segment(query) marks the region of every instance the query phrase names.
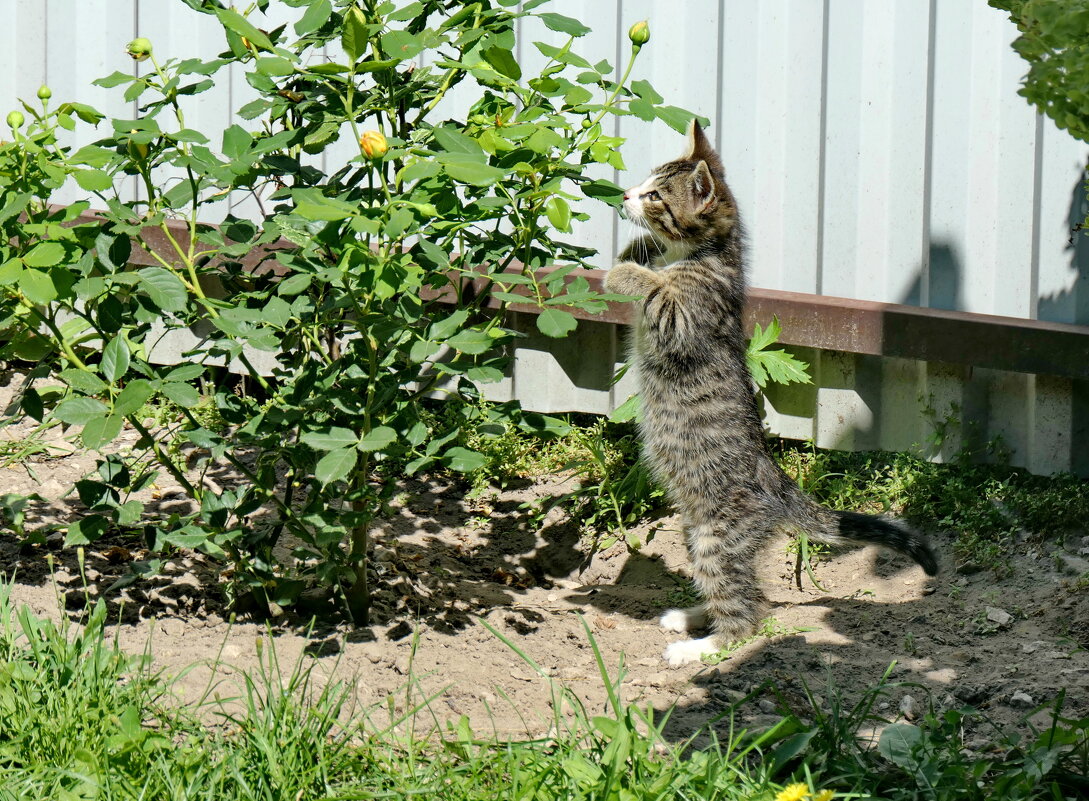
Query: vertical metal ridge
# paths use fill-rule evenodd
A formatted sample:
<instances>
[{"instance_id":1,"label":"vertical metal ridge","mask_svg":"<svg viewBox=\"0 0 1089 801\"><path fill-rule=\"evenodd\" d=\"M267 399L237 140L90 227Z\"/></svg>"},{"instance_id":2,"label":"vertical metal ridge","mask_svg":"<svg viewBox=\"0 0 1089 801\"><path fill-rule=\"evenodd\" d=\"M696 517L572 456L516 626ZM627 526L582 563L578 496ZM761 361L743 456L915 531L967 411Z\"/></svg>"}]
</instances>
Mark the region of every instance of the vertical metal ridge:
<instances>
[{"instance_id":1,"label":"vertical metal ridge","mask_svg":"<svg viewBox=\"0 0 1089 801\"><path fill-rule=\"evenodd\" d=\"M934 123L936 46L936 22L937 0L930 0L929 5L928 39L925 115L924 128L923 195L920 266L919 277L920 281L919 300L921 306L930 307L930 239L931 233Z\"/></svg>"},{"instance_id":2,"label":"vertical metal ridge","mask_svg":"<svg viewBox=\"0 0 1089 801\"><path fill-rule=\"evenodd\" d=\"M819 131L817 226L815 292L820 295L823 290L825 202L826 184L826 165L828 97L829 46L830 12L830 0L823 0L821 44L820 108Z\"/></svg>"},{"instance_id":3,"label":"vertical metal ridge","mask_svg":"<svg viewBox=\"0 0 1089 801\"><path fill-rule=\"evenodd\" d=\"M719 22L717 34L716 61L715 110L714 122L716 129L713 133L717 146L718 151L721 152L724 144L722 134L726 127L722 124L725 108L724 96L725 90L725 52L726 48L725 35L725 0L718 0L718 18Z\"/></svg>"},{"instance_id":4,"label":"vertical metal ridge","mask_svg":"<svg viewBox=\"0 0 1089 801\"><path fill-rule=\"evenodd\" d=\"M623 24L623 0L616 0L615 11L616 15L614 61L614 80L619 81L623 73L623 43L627 37ZM616 256L620 253L622 246L620 239L621 234L619 222L619 214L612 213L610 224L611 230L612 252L610 256L610 262L614 261ZM620 117L612 114L612 136L620 137ZM620 171L614 167L612 171L612 180L614 184L619 183Z\"/></svg>"},{"instance_id":5,"label":"vertical metal ridge","mask_svg":"<svg viewBox=\"0 0 1089 801\"><path fill-rule=\"evenodd\" d=\"M1042 229L1042 185L1043 163L1044 115L1038 111L1035 116L1035 129L1033 171L1031 239L1029 288L1030 292L1028 313L1029 319L1038 319L1039 303L1040 260Z\"/></svg>"}]
</instances>

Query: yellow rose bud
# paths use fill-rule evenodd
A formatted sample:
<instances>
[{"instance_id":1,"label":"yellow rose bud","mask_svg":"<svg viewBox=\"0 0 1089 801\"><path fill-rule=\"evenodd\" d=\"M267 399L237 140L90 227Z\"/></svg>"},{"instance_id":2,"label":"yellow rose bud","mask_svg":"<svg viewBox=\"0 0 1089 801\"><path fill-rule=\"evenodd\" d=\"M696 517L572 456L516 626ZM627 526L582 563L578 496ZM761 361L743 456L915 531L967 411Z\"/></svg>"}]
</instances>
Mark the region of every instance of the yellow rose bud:
<instances>
[{"instance_id":1,"label":"yellow rose bud","mask_svg":"<svg viewBox=\"0 0 1089 801\"><path fill-rule=\"evenodd\" d=\"M133 40L126 45L126 51L135 61L143 61L150 57L152 53L152 43L146 38L141 37Z\"/></svg>"},{"instance_id":2,"label":"yellow rose bud","mask_svg":"<svg viewBox=\"0 0 1089 801\"><path fill-rule=\"evenodd\" d=\"M628 32L628 36L631 42L638 48L647 43L650 37L648 22L645 20L633 24Z\"/></svg>"},{"instance_id":3,"label":"yellow rose bud","mask_svg":"<svg viewBox=\"0 0 1089 801\"><path fill-rule=\"evenodd\" d=\"M364 154L371 159L380 159L384 156L388 149L388 144L386 139L381 132L375 130L371 130L363 133L359 141L360 146Z\"/></svg>"},{"instance_id":4,"label":"yellow rose bud","mask_svg":"<svg viewBox=\"0 0 1089 801\"><path fill-rule=\"evenodd\" d=\"M23 125L25 118L23 114L17 110L13 110L7 115L6 120L9 127L14 130L19 128Z\"/></svg>"}]
</instances>

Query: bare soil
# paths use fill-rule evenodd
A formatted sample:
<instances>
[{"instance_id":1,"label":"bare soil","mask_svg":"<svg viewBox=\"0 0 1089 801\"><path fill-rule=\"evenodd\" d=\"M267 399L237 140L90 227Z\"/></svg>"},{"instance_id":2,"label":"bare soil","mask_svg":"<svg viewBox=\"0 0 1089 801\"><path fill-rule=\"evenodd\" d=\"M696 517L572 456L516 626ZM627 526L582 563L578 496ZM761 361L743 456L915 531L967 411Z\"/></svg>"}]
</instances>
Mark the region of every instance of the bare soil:
<instances>
[{"instance_id":1,"label":"bare soil","mask_svg":"<svg viewBox=\"0 0 1089 801\"><path fill-rule=\"evenodd\" d=\"M876 708L886 718L917 717L927 711L971 704L1002 726L1046 719L1038 708L1065 694L1064 716L1089 717L1089 588L1078 587L1075 576L1088 569L1089 538L1078 534L1059 541L1028 531L1007 575L958 572L951 553L951 534L932 534L944 571L932 580L902 558L867 549L839 554L816 568L825 593L805 582L797 589L785 539L768 549L759 572L774 618L786 635L757 638L718 664L668 668L660 654L675 635L660 631L655 620L667 606L690 603L684 542L672 516L654 522L654 539L636 553L619 544L589 557L577 527L556 510L536 526L524 506L566 489L563 477L549 477L524 487L469 498L463 485L440 479L405 482L393 513L375 537L376 623L365 629L330 620L313 623L290 611L269 621L227 621L220 564L196 552L174 552L158 575L118 586L153 557L131 539L100 542L86 548L82 573L74 549L63 548L59 533L43 545L27 546L11 533L0 534L0 571L11 584L11 599L46 617L79 620L91 601L105 598L119 645L133 653L149 648L156 666L173 677L179 697L190 703L212 685L221 696L233 694L238 671L257 668L259 646L269 653L269 633L282 667L312 659L319 682L352 678L358 704L402 711L426 695L437 694L426 720L443 724L466 714L477 732L538 736L550 729L552 686L480 622L487 621L584 702L591 715L604 711L607 699L583 621L589 627L611 672L624 664L624 697L670 715L666 733L682 740L767 681L777 686L739 704L736 713L747 725L770 723L782 703L809 715L805 689L826 709L837 692L850 704L895 664L890 677L897 684ZM45 498L27 524L75 519L82 507L66 490L94 466L95 455L71 450L56 431L53 452L0 471L2 493L38 493ZM188 503L173 487L151 489L146 500L170 509ZM136 439L126 431L119 448Z\"/></svg>"}]
</instances>

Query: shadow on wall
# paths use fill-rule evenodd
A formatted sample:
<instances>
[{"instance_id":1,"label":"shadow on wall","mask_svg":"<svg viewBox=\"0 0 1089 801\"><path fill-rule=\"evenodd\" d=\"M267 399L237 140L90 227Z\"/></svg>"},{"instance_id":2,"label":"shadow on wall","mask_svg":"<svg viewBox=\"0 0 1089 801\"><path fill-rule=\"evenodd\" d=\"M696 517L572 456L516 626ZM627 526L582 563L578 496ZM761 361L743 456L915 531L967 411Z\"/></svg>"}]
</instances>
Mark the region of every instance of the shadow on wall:
<instances>
[{"instance_id":1,"label":"shadow on wall","mask_svg":"<svg viewBox=\"0 0 1089 801\"><path fill-rule=\"evenodd\" d=\"M1001 433L1004 444L1014 449L1013 461L1043 472L1054 466L1089 476L1089 450L1078 445L1089 441L1089 382L1047 378L1045 386L1027 375L932 362L925 365L878 357L825 353L817 355L818 380L823 389L849 389L858 397L837 409L836 395L794 389L771 393L777 411L798 416L801 397L811 405L807 417L815 413L818 394L824 394L822 414L847 417L849 423L834 436L831 446L840 450L909 449L945 461L964 449L986 455L988 443ZM1070 231L1068 280L1062 290L1038 297L1038 320L1089 325L1089 229L1081 230L1089 208L1082 174L1072 186L1067 222ZM946 310L964 310L964 265L955 243L932 239L926 264L919 264L915 279L897 302ZM1031 444L1053 440L1056 453L1030 452ZM1035 432L1021 429L1034 424Z\"/></svg>"}]
</instances>

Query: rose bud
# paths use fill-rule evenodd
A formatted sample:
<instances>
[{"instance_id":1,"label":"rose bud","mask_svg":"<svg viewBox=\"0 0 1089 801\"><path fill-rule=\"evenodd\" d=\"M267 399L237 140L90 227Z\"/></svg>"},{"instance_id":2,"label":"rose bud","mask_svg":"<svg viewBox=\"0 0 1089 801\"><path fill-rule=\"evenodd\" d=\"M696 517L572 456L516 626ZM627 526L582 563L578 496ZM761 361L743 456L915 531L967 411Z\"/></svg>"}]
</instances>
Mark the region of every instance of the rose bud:
<instances>
[{"instance_id":1,"label":"rose bud","mask_svg":"<svg viewBox=\"0 0 1089 801\"><path fill-rule=\"evenodd\" d=\"M627 33L630 40L636 47L640 47L648 42L650 37L648 22L645 19L632 25Z\"/></svg>"},{"instance_id":2,"label":"rose bud","mask_svg":"<svg viewBox=\"0 0 1089 801\"><path fill-rule=\"evenodd\" d=\"M143 61L150 57L152 53L152 43L146 38L142 38L133 39L126 47L126 51L135 61Z\"/></svg>"},{"instance_id":3,"label":"rose bud","mask_svg":"<svg viewBox=\"0 0 1089 801\"><path fill-rule=\"evenodd\" d=\"M381 132L374 130L369 130L362 134L359 141L360 146L364 154L371 159L379 159L384 156L388 149L388 144L386 139Z\"/></svg>"},{"instance_id":4,"label":"rose bud","mask_svg":"<svg viewBox=\"0 0 1089 801\"><path fill-rule=\"evenodd\" d=\"M42 85L37 91L37 97L42 100L47 100L51 98L52 92L50 88L46 85Z\"/></svg>"},{"instance_id":5,"label":"rose bud","mask_svg":"<svg viewBox=\"0 0 1089 801\"><path fill-rule=\"evenodd\" d=\"M7 115L6 121L9 127L14 130L20 128L23 124L25 120L24 116L21 112L14 110Z\"/></svg>"}]
</instances>

